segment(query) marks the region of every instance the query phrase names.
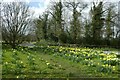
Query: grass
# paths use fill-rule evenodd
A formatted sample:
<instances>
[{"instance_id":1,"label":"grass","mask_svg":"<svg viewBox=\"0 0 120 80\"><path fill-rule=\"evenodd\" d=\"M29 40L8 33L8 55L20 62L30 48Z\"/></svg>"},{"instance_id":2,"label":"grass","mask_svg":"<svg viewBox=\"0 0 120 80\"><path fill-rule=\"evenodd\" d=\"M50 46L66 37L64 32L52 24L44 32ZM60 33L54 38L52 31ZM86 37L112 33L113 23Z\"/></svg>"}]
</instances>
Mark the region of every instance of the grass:
<instances>
[{"instance_id":1,"label":"grass","mask_svg":"<svg viewBox=\"0 0 120 80\"><path fill-rule=\"evenodd\" d=\"M3 72L2 77L5 78L26 78L24 77L33 78L60 78L77 77L92 77L113 78L113 77L117 78L118 76L118 65L115 65L115 70L104 72L104 70L109 70L109 66L107 67L102 67L103 63L101 58L100 60L100 56L96 56L98 55L101 54L101 50L94 50L86 48L77 48L61 47L49 46L51 47L46 47L42 46L44 47L26 48L21 48L21 47L16 50L8 48L4 49L3 50L2 58L3 62L2 67L3 65ZM82 57L80 57L84 55L82 54L86 54L88 57L88 53L93 55L96 57L91 59L86 59L86 56ZM77 56L79 53L78 60L77 59L76 54ZM101 69L103 68L102 72L98 70ZM95 55L96 53L97 55ZM76 58L74 58L75 56ZM111 67L113 67L112 65ZM93 64L95 65L92 65Z\"/></svg>"}]
</instances>

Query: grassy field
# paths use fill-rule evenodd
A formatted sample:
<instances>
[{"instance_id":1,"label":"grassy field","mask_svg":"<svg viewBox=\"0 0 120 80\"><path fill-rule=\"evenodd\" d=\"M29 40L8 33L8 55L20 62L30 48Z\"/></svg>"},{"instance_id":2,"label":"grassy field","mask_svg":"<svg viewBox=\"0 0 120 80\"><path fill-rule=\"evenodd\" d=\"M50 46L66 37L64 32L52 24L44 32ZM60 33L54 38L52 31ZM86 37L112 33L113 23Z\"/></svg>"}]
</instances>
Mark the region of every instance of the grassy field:
<instances>
[{"instance_id":1,"label":"grassy field","mask_svg":"<svg viewBox=\"0 0 120 80\"><path fill-rule=\"evenodd\" d=\"M25 47L25 48L20 47L16 49L7 48L3 48L2 59L2 77L5 78L45 78L60 78L79 77L86 77L109 78L118 78L118 76L120 73L118 68L120 63L119 64L119 60L114 52L112 52L109 54L105 54L103 51L103 49L99 49L81 48L75 48L56 46L38 46L40 47L29 48Z\"/></svg>"}]
</instances>

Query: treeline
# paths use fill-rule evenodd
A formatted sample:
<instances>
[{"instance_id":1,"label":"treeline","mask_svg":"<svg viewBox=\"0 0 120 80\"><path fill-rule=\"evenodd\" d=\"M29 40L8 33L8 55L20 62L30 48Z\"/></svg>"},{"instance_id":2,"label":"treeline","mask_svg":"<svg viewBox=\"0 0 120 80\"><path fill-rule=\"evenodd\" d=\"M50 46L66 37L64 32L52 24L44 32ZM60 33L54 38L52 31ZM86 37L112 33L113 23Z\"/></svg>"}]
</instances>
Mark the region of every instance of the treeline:
<instances>
[{"instance_id":1,"label":"treeline","mask_svg":"<svg viewBox=\"0 0 120 80\"><path fill-rule=\"evenodd\" d=\"M88 3L80 1L69 2L61 2L61 0L57 1L59 2L52 2L51 0L50 4L43 14L39 16L40 17L33 20L32 13L29 8L30 7L23 2L16 2L4 3L0 4L2 8L1 9L1 22L2 22L0 26L2 27L2 42L9 44L14 48L20 44L25 41L42 41L40 40L52 41L56 42L60 44L62 43L65 44L77 44L86 46L90 45L99 46L103 45L104 46L120 46L120 16L119 3L101 2L100 1L96 2Z\"/></svg>"},{"instance_id":2,"label":"treeline","mask_svg":"<svg viewBox=\"0 0 120 80\"><path fill-rule=\"evenodd\" d=\"M93 45L100 46L98 45L109 46L120 46L120 33L119 16L118 3L99 2L85 3L81 1L79 2L64 2L58 1L60 2L51 2L52 6L51 4L48 9L42 14L44 15L40 15L39 18L34 20L34 21L36 28L36 36L38 41L42 40L42 39L55 41L55 42L72 44L87 45ZM87 11L87 14L85 14L85 11ZM89 9L90 7L90 11Z\"/></svg>"}]
</instances>

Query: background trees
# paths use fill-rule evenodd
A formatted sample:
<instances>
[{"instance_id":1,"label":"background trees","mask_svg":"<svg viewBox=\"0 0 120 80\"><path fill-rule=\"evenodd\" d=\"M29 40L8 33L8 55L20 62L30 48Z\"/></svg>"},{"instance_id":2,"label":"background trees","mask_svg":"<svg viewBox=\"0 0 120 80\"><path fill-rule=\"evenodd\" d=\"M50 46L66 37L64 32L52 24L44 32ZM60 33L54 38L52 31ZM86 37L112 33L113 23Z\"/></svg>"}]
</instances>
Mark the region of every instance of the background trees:
<instances>
[{"instance_id":1,"label":"background trees","mask_svg":"<svg viewBox=\"0 0 120 80\"><path fill-rule=\"evenodd\" d=\"M2 38L5 42L10 44L12 47L13 48L14 48L19 44L23 42L26 36L29 32L30 27L31 29L30 25L32 24L30 24L31 20L31 14L29 10L29 8L25 3L21 2L12 2L10 3L5 3L3 4L2 17Z\"/></svg>"},{"instance_id":2,"label":"background trees","mask_svg":"<svg viewBox=\"0 0 120 80\"><path fill-rule=\"evenodd\" d=\"M106 45L111 46L109 45L115 44L113 43L117 41L113 41L114 37L116 40L117 36L115 38L115 35L117 35L115 28L118 29L117 26L115 19L116 18L118 13L117 14L114 10L117 6L112 3L108 3L108 2L105 3L101 1L96 2L88 3L88 7L87 8L87 3L82 2L82 1L64 2L59 1L57 2L53 2L50 4L53 4L50 9L48 8L49 15L48 16L48 21L49 29L47 29L48 34L50 35L52 40L60 42L73 44L96 45ZM92 5L90 10L88 10L88 14L86 16L83 12L91 5ZM41 22L39 26L42 24ZM42 20L43 21L46 19ZM84 14L84 18L83 16ZM119 33L119 30L118 31Z\"/></svg>"},{"instance_id":3,"label":"background trees","mask_svg":"<svg viewBox=\"0 0 120 80\"><path fill-rule=\"evenodd\" d=\"M112 46L119 46L118 44L120 41L120 35L119 16L120 11L119 13L118 7L116 4L112 3L106 3L103 1L94 2L90 3L86 3L81 1L76 1L76 0L72 2L63 2L60 0L57 1L59 2L55 1L51 2L51 3L42 15L39 15L39 18L32 19L31 16L31 14L29 8L25 3L17 2L10 3L8 4L6 3L3 5L4 7L2 11L2 30L3 40L7 43L9 43L14 49L15 47L15 46L21 43L25 40L26 36L29 36L29 38L32 38L31 35L36 35L36 37L38 41L42 40L58 42L60 43L77 44L86 46L87 45L94 45L101 46L99 45L105 46L103 45ZM29 33L31 27L35 29L35 34L34 32ZM31 40L35 41L35 39L28 39ZM29 24L31 23L33 24L33 23L34 21L34 25ZM85 11L86 13L86 14L84 13Z\"/></svg>"}]
</instances>

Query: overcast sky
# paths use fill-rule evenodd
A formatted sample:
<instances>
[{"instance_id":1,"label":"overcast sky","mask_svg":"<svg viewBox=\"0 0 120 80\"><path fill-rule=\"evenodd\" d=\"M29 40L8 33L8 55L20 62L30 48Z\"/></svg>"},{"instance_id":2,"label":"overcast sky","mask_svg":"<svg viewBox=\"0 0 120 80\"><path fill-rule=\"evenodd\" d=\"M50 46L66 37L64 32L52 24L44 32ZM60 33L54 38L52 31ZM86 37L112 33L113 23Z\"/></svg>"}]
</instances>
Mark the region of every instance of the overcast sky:
<instances>
[{"instance_id":1,"label":"overcast sky","mask_svg":"<svg viewBox=\"0 0 120 80\"><path fill-rule=\"evenodd\" d=\"M27 2L27 3L30 7L30 8L34 13L34 17L37 17L44 12L48 5L49 5L50 1L50 0L19 0L17 1ZM11 2L16 1L18 0L0 0L0 2ZM120 1L120 0L104 0L104 1L108 2L106 1L111 2L116 2ZM88 2L97 1L97 0L83 0L83 1ZM64 1L73 1L75 0L61 0ZM57 0L51 0L53 1L59 1ZM80 1L81 0L77 0L75 1ZM99 1L100 1L102 0L98 0Z\"/></svg>"}]
</instances>

